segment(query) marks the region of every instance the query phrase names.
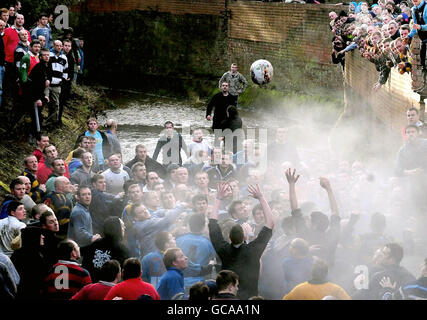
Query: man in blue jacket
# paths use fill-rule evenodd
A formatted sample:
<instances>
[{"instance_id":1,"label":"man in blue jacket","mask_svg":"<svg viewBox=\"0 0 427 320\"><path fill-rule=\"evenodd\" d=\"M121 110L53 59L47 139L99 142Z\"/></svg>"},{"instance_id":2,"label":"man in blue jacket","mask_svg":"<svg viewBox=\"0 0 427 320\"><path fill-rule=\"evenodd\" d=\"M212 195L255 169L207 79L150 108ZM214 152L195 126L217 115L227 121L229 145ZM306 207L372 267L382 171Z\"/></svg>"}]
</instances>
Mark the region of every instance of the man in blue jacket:
<instances>
[{"instance_id":1,"label":"man in blue jacket","mask_svg":"<svg viewBox=\"0 0 427 320\"><path fill-rule=\"evenodd\" d=\"M426 69L425 64L426 51L427 33L427 8L425 0L412 0L413 6L411 10L412 12L413 25L410 34L406 37L411 38L417 33L422 43L420 53L421 64L424 70Z\"/></svg>"},{"instance_id":2,"label":"man in blue jacket","mask_svg":"<svg viewBox=\"0 0 427 320\"><path fill-rule=\"evenodd\" d=\"M184 282L184 276L183 272L188 266L187 258L184 254L181 249L177 248L170 248L165 252L163 260L167 271L162 277L159 284L157 290L162 300L181 300L186 299L185 295Z\"/></svg>"}]
</instances>

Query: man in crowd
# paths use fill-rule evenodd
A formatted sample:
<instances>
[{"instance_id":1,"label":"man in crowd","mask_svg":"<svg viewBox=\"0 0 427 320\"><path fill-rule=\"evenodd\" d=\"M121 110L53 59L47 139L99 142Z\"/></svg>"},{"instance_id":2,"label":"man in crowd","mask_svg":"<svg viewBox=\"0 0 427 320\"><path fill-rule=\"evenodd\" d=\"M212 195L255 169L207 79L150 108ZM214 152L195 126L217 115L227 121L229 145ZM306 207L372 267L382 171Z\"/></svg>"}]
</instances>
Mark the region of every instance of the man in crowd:
<instances>
[{"instance_id":1,"label":"man in crowd","mask_svg":"<svg viewBox=\"0 0 427 320\"><path fill-rule=\"evenodd\" d=\"M53 161L58 157L58 153L56 147L53 145L47 145L43 150L44 157L44 161L40 162L39 165L37 172L37 180L38 180L40 184L46 184L47 181L49 177L53 170ZM69 170L67 165L65 163L65 171L64 176L68 178L70 178Z\"/></svg>"},{"instance_id":2,"label":"man in crowd","mask_svg":"<svg viewBox=\"0 0 427 320\"><path fill-rule=\"evenodd\" d=\"M9 257L12 255L14 249L12 243L20 234L20 230L26 227L26 225L24 222L26 218L26 211L23 204L17 201L13 200L9 204L7 208L8 216L5 218L0 220L0 251Z\"/></svg>"},{"instance_id":3,"label":"man in crowd","mask_svg":"<svg viewBox=\"0 0 427 320\"><path fill-rule=\"evenodd\" d=\"M44 196L46 192L46 186L39 183L37 179L36 175L38 168L38 162L36 156L32 155L28 155L24 160L24 170L21 175L28 177L30 180L31 185L30 196L33 200L33 201L37 203L41 203Z\"/></svg>"},{"instance_id":4,"label":"man in crowd","mask_svg":"<svg viewBox=\"0 0 427 320\"><path fill-rule=\"evenodd\" d=\"M184 299L185 295L184 282L184 276L183 271L188 267L188 263L187 258L184 254L181 249L177 248L170 248L165 251L163 259L167 271L161 278L157 289L162 300L180 300Z\"/></svg>"},{"instance_id":5,"label":"man in crowd","mask_svg":"<svg viewBox=\"0 0 427 320\"><path fill-rule=\"evenodd\" d=\"M0 208L1 208L0 215L0 219L2 219L7 218L9 214L8 212L8 208L9 204L13 201L17 201L21 203L26 193L25 184L18 178L12 180L9 186L9 187L11 194L6 195L6 196Z\"/></svg>"},{"instance_id":6,"label":"man in crowd","mask_svg":"<svg viewBox=\"0 0 427 320\"><path fill-rule=\"evenodd\" d=\"M45 39L45 45L47 42L47 48L50 49L50 44L52 41L52 37L50 28L48 28L48 15L45 13L41 13L40 15L39 13L39 18L37 26L32 30L31 35L31 39L33 40L38 39L42 35ZM44 45L43 44L42 48L46 46Z\"/></svg>"},{"instance_id":7,"label":"man in crowd","mask_svg":"<svg viewBox=\"0 0 427 320\"><path fill-rule=\"evenodd\" d=\"M214 95L209 102L207 107L206 114L206 118L208 121L212 121L212 128L213 130L217 129L221 129L221 122L227 118L226 111L229 105L236 106L236 98L229 93L229 84L226 82L222 82L220 85L220 92ZM213 120L211 115L212 111L214 111ZM215 134L216 138L222 136ZM215 145L217 145L217 139L215 139Z\"/></svg>"},{"instance_id":8,"label":"man in crowd","mask_svg":"<svg viewBox=\"0 0 427 320\"><path fill-rule=\"evenodd\" d=\"M113 119L108 119L106 123L106 135L108 139L111 146L111 149L113 153L122 153L120 142L117 135L117 122Z\"/></svg>"},{"instance_id":9,"label":"man in crowd","mask_svg":"<svg viewBox=\"0 0 427 320\"><path fill-rule=\"evenodd\" d=\"M71 213L70 217L70 221L68 229L68 238L75 240L80 247L84 247L89 245L102 237L98 234L94 234L93 232L91 215L89 211L89 207L91 202L91 191L89 186L80 186L77 192L77 203L74 207Z\"/></svg>"},{"instance_id":10,"label":"man in crowd","mask_svg":"<svg viewBox=\"0 0 427 320\"><path fill-rule=\"evenodd\" d=\"M241 74L238 71L238 67L236 63L232 63L231 66L230 70L223 74L223 75L219 81L219 88L221 91L221 87L224 82L225 82L229 84L229 94L235 97L235 102L237 102L233 105L237 106L238 102L238 99L239 95L243 93L246 89L247 85L247 81L245 77Z\"/></svg>"},{"instance_id":11,"label":"man in crowd","mask_svg":"<svg viewBox=\"0 0 427 320\"><path fill-rule=\"evenodd\" d=\"M124 191L123 186L126 181L130 179L129 174L124 170L122 165L120 161L120 157L116 154L111 154L108 158L108 163L109 169L101 173L105 178L107 185L107 192L116 195Z\"/></svg>"},{"instance_id":12,"label":"man in crowd","mask_svg":"<svg viewBox=\"0 0 427 320\"><path fill-rule=\"evenodd\" d=\"M80 159L82 164L82 166L78 168L73 172L69 181L73 184L90 186L91 184L91 179L94 175L95 173L91 170L93 162L92 155L90 152L86 151L82 155Z\"/></svg>"},{"instance_id":13,"label":"man in crowd","mask_svg":"<svg viewBox=\"0 0 427 320\"><path fill-rule=\"evenodd\" d=\"M139 144L135 146L135 158L130 161L126 163L126 166L130 168L137 162L141 162L145 165L146 169L146 172L156 172L163 180L166 176L166 168L163 166L158 162L147 155L147 149L145 145Z\"/></svg>"},{"instance_id":14,"label":"man in crowd","mask_svg":"<svg viewBox=\"0 0 427 320\"><path fill-rule=\"evenodd\" d=\"M165 134L160 137L157 143L155 150L153 154L153 159L156 160L161 150L163 158L162 162L164 166L166 166L172 163L178 163L182 165L181 149L185 152L186 156L189 156L189 154L186 143L180 133L176 132L174 128L174 124L170 121L166 121L164 125L165 130Z\"/></svg>"}]
</instances>

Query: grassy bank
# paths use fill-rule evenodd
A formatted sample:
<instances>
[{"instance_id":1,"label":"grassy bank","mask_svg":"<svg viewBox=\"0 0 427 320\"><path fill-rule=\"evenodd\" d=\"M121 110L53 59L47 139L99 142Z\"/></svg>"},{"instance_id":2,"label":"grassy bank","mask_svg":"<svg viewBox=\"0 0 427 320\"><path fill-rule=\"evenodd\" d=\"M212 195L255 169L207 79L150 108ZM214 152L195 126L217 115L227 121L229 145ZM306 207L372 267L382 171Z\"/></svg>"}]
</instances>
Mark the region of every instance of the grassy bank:
<instances>
[{"instance_id":1,"label":"grassy bank","mask_svg":"<svg viewBox=\"0 0 427 320\"><path fill-rule=\"evenodd\" d=\"M25 156L32 153L36 145L31 145L28 140L28 132L31 123L29 117L19 114L14 103L8 102L0 111L0 116L3 121L0 131L0 200L9 190L8 186L11 180L21 173L23 167L22 162ZM64 126L46 132L50 138L51 143L55 145L60 156L66 156L73 146L76 138L81 131L85 129L85 122L88 117L102 114L104 110L114 108L114 104L108 100L102 90L99 90L92 87L82 86L74 86L72 92L69 106L64 110L63 121ZM43 115L47 115L47 106L43 111Z\"/></svg>"}]
</instances>

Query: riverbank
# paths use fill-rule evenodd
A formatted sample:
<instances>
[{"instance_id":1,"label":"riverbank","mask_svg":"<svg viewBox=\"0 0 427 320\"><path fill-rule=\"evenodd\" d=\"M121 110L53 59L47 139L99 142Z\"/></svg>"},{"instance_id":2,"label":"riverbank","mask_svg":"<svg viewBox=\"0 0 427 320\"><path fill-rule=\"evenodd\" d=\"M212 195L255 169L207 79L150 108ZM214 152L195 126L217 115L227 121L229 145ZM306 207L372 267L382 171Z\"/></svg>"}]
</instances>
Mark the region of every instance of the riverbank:
<instances>
[{"instance_id":1,"label":"riverbank","mask_svg":"<svg viewBox=\"0 0 427 320\"><path fill-rule=\"evenodd\" d=\"M57 147L58 155L66 157L78 134L85 129L85 121L91 116L99 115L108 109L112 109L116 107L106 96L104 91L95 87L83 86L73 86L72 95L70 99L69 107L64 109L63 120L63 126L46 132L49 135L51 143ZM9 193L9 186L10 181L21 173L23 167L22 160L26 155L31 154L35 147L29 143L27 131L30 125L29 116L24 116L18 117L12 105L5 105L0 111L0 117L2 120L2 125L0 129L0 199L2 199L6 193ZM43 113L47 114L47 110L43 110Z\"/></svg>"}]
</instances>

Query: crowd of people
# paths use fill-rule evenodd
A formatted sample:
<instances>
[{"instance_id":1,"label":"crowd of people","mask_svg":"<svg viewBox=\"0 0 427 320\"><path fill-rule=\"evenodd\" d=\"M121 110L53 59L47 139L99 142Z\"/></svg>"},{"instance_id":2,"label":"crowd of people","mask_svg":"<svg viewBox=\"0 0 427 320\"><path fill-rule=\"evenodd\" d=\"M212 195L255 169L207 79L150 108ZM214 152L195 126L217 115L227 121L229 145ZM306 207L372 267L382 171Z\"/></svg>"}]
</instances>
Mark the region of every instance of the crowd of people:
<instances>
[{"instance_id":1,"label":"crowd of people","mask_svg":"<svg viewBox=\"0 0 427 320\"><path fill-rule=\"evenodd\" d=\"M372 86L375 92L388 81L391 68L396 68L402 74L412 72L414 60L410 47L413 38L416 34L421 39L420 64L425 76L426 38L426 23L427 11L424 0L416 0L406 1L380 0L371 5L367 2L349 2L347 11L342 11L337 14L334 10L329 13L330 27L333 33L332 46L332 61L336 64L341 64L344 69L345 62L345 53L357 49L363 57L375 64L376 69L379 73L378 81Z\"/></svg>"},{"instance_id":2,"label":"crowd of people","mask_svg":"<svg viewBox=\"0 0 427 320\"><path fill-rule=\"evenodd\" d=\"M29 24L21 13L22 6L20 1L15 1L10 6L0 9L0 106L5 109L7 105L13 105L13 121L17 121L23 116L32 118L32 127L29 133L33 139L44 128L51 128L61 126L63 112L69 102L72 83L81 82L84 69L84 56L83 49L84 41L82 37L78 38L73 37L73 29L69 28L61 30L57 30L54 25L54 13L40 13L38 19L33 25ZM43 108L48 108L47 118L43 119Z\"/></svg>"},{"instance_id":3,"label":"crowd of people","mask_svg":"<svg viewBox=\"0 0 427 320\"><path fill-rule=\"evenodd\" d=\"M238 300L341 300L358 299L381 300L427 298L426 213L427 204L424 196L427 158L426 129L416 108L407 109L407 124L402 130L403 145L397 156L397 163L388 175L369 164L356 159L349 161L327 154L311 158L301 154L285 127L275 128L274 140L266 142L242 137L243 120L239 117L238 98L248 84L234 63L218 82L219 92L208 101L205 120L212 121L214 143L208 143L204 128L194 128L190 142L185 140L172 121L166 121L152 156L143 143L135 145L133 160L124 161L116 120L108 119L105 132L96 118L88 118L86 130L76 136L75 145L66 150L57 150L46 132L37 133L35 152L24 157L21 174L9 183L10 192L0 205L0 300ZM423 264L418 274L402 265L406 257Z\"/></svg>"}]
</instances>

